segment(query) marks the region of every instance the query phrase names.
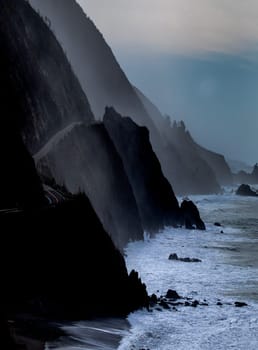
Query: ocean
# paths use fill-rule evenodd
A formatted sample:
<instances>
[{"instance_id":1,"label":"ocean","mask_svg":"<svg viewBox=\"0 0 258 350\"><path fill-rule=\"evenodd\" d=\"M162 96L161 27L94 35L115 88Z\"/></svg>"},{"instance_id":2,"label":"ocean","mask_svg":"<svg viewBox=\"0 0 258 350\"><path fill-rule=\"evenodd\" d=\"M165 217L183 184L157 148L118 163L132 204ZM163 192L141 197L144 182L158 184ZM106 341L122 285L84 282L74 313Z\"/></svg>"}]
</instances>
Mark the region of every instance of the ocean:
<instances>
[{"instance_id":1,"label":"ocean","mask_svg":"<svg viewBox=\"0 0 258 350\"><path fill-rule=\"evenodd\" d=\"M197 205L207 227L206 231L189 230L168 228L158 234L153 238L146 237L145 242L134 242L129 244L126 251L126 259L128 270L136 269L147 286L149 294L165 295L168 289L176 290L182 297L203 302L209 305L192 307L182 305L168 310L154 308L151 313L144 309L130 314L127 320L112 319L108 320L98 320L94 322L82 322L63 326L68 335L55 343L47 345L46 349L65 350L110 350L114 349L123 350L220 350L231 349L258 350L258 198L235 196L235 188L225 188L224 194L218 195L194 196L190 197ZM175 253L181 258L187 257L201 259L200 263L193 263L171 260L167 259L171 253ZM244 302L248 305L240 308L235 306L235 302ZM215 221L222 226L214 226Z\"/></svg>"}]
</instances>

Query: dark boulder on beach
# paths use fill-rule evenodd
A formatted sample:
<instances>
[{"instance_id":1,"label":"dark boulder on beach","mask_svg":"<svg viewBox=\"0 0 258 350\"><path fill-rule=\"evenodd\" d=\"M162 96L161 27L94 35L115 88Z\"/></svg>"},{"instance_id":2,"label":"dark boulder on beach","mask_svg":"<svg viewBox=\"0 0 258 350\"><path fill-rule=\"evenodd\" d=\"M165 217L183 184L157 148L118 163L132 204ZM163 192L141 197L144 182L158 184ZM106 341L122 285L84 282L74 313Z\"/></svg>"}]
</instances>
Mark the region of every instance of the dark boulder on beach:
<instances>
[{"instance_id":1,"label":"dark boulder on beach","mask_svg":"<svg viewBox=\"0 0 258 350\"><path fill-rule=\"evenodd\" d=\"M184 226L185 224L186 229L193 229L204 230L206 229L205 225L200 216L200 215L199 211L197 207L192 201L188 200L183 200L181 206L182 222Z\"/></svg>"},{"instance_id":2,"label":"dark boulder on beach","mask_svg":"<svg viewBox=\"0 0 258 350\"><path fill-rule=\"evenodd\" d=\"M246 184L241 184L243 185L240 185L236 192L237 195L243 196L247 196L258 197L258 193L252 190L250 186Z\"/></svg>"}]
</instances>

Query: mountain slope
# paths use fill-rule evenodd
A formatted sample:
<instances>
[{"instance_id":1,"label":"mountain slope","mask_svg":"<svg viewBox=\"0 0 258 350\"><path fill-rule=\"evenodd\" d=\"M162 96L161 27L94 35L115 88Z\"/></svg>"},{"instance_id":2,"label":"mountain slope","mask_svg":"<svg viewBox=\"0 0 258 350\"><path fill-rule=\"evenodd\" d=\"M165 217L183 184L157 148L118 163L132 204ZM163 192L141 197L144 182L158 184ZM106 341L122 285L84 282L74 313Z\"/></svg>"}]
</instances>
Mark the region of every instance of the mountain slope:
<instances>
[{"instance_id":1,"label":"mountain slope","mask_svg":"<svg viewBox=\"0 0 258 350\"><path fill-rule=\"evenodd\" d=\"M106 106L113 106L124 115L130 115L140 124L148 126L154 134L155 128L133 88L117 61L112 51L99 31L89 17L86 16L81 7L77 4L75 0L29 0L35 9L39 10L42 15L50 20L51 27L64 49L82 86L88 97L94 114L97 119L101 119L104 113Z\"/></svg>"},{"instance_id":2,"label":"mountain slope","mask_svg":"<svg viewBox=\"0 0 258 350\"><path fill-rule=\"evenodd\" d=\"M87 99L64 54L64 53L54 35L26 1L10 1L1 1L0 16L1 56L0 61L2 107L7 112L8 118L12 118L13 124L22 130L24 141L30 152L34 153L46 143L48 139L59 130L72 122L80 121L91 123L94 119Z\"/></svg>"},{"instance_id":3,"label":"mountain slope","mask_svg":"<svg viewBox=\"0 0 258 350\"><path fill-rule=\"evenodd\" d=\"M207 178L205 189L203 186L203 178L212 173L211 167L202 159L198 168L198 175L192 176L196 169L192 169L190 164L186 156L180 149L180 145L176 145L169 140L165 140L160 134L163 130L163 122L164 118L159 116L159 111L150 101L146 102L140 92L134 89L123 72L111 50L94 24L84 13L75 0L47 0L43 1L39 0L30 0L32 5L48 18L57 37L62 44L85 91L86 91L94 113L97 118L101 118L104 110L105 106L113 106L117 111L123 115L131 117L138 125L147 126L150 132L151 141L154 149L160 160L164 172L177 193L189 193L193 192L197 193L201 192L210 193L218 190L218 185L215 186L214 174L213 173L210 187Z\"/></svg>"}]
</instances>

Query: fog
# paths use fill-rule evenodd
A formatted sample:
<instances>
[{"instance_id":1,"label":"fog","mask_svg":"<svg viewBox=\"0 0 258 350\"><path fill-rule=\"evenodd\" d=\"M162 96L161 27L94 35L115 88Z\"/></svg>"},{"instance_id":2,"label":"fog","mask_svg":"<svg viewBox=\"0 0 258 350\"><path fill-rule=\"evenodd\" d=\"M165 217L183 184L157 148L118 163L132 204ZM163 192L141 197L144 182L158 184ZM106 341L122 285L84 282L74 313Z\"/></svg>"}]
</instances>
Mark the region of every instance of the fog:
<instances>
[{"instance_id":1,"label":"fog","mask_svg":"<svg viewBox=\"0 0 258 350\"><path fill-rule=\"evenodd\" d=\"M207 147L223 153L229 158L240 159L252 164L257 162L258 137L257 139L258 121L257 115L258 105L256 93L258 73L258 24L257 20L258 4L256 0L221 0L217 1L207 0L171 0L156 1L152 0L129 1L111 0L107 2L100 0L79 0L86 13L92 18L105 37L132 83L141 89L159 107L162 112L171 115L173 119L183 119L197 141Z\"/></svg>"}]
</instances>

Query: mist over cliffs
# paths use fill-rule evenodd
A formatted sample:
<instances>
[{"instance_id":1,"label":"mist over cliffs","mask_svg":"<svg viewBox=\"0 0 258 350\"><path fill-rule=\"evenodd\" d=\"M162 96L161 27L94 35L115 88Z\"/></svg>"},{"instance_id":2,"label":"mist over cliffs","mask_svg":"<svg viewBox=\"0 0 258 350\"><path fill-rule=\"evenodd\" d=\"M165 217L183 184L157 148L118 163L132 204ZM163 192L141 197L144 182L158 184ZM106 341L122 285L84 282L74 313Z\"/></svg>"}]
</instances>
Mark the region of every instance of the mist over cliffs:
<instances>
[{"instance_id":1,"label":"mist over cliffs","mask_svg":"<svg viewBox=\"0 0 258 350\"><path fill-rule=\"evenodd\" d=\"M94 114L97 119L102 119L105 107L112 106L120 113L125 116L130 116L137 124L148 127L153 148L158 157L165 175L177 194L204 193L215 193L220 191L220 185L228 184L231 180L230 172L224 158L212 152L207 152L197 145L192 149L192 142L186 141L186 137L182 133L182 138L175 136L171 130L170 136L164 118L158 110L140 91L133 87L122 70L110 48L102 35L91 20L74 0L56 1L47 0L43 2L39 0L30 0L31 4L46 18L63 47L79 79L81 84L89 99Z\"/></svg>"}]
</instances>

